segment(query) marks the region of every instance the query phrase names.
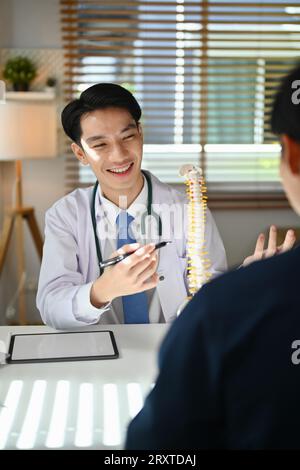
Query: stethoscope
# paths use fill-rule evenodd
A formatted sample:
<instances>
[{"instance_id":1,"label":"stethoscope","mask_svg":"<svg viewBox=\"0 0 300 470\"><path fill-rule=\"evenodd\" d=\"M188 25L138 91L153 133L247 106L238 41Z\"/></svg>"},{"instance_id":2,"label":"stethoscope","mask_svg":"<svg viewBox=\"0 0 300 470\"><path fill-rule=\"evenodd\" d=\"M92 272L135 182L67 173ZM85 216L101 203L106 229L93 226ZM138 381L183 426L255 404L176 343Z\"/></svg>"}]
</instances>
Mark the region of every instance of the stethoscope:
<instances>
[{"instance_id":1,"label":"stethoscope","mask_svg":"<svg viewBox=\"0 0 300 470\"><path fill-rule=\"evenodd\" d=\"M142 214L141 219L141 234L144 235L146 234L146 218L148 215L152 216L156 219L158 226L158 233L161 238L162 234L162 223L160 215L153 211L152 205L153 195L151 178L149 174L142 170L143 175L146 179L148 186L147 210ZM95 204L97 193L98 185L98 181L96 181L93 190L91 206L91 216L95 241L97 255L100 272L100 276L102 276L104 269L100 267L103 260L101 251L100 244L97 233L97 227L95 211Z\"/></svg>"}]
</instances>

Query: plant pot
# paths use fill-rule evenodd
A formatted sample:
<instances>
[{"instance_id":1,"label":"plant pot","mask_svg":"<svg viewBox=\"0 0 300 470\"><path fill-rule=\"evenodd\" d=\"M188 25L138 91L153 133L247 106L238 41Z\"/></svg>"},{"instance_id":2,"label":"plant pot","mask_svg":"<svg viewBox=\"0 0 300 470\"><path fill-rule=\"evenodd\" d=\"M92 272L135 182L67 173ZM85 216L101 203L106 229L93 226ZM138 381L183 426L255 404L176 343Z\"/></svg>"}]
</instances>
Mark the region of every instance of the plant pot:
<instances>
[{"instance_id":1,"label":"plant pot","mask_svg":"<svg viewBox=\"0 0 300 470\"><path fill-rule=\"evenodd\" d=\"M29 84L27 83L13 83L13 90L16 91L29 91Z\"/></svg>"},{"instance_id":2,"label":"plant pot","mask_svg":"<svg viewBox=\"0 0 300 470\"><path fill-rule=\"evenodd\" d=\"M50 94L55 95L55 87L45 86L44 90L46 90L44 91Z\"/></svg>"}]
</instances>

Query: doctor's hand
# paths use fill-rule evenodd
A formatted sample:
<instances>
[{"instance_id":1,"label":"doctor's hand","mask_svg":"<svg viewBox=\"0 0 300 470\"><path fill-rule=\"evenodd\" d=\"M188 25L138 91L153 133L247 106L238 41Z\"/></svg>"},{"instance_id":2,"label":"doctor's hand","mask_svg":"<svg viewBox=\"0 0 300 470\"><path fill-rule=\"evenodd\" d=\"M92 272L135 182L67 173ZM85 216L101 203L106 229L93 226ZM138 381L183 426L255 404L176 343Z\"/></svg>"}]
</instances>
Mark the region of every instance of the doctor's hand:
<instances>
[{"instance_id":1,"label":"doctor's hand","mask_svg":"<svg viewBox=\"0 0 300 470\"><path fill-rule=\"evenodd\" d=\"M111 254L111 258L126 253L133 253L115 265L105 269L103 274L93 283L90 294L91 303L98 308L118 297L138 293L156 287L160 278L156 272L158 261L157 253L155 251L155 244L141 245L136 243L123 246L115 252Z\"/></svg>"},{"instance_id":2,"label":"doctor's hand","mask_svg":"<svg viewBox=\"0 0 300 470\"><path fill-rule=\"evenodd\" d=\"M290 228L286 233L284 241L280 246L277 246L277 228L273 224L270 228L269 235L268 245L266 249L264 249L265 240L265 236L262 232L258 237L253 255L246 257L242 265L244 267L250 264L255 261L270 257L274 255L282 253L292 248L296 240L295 232Z\"/></svg>"}]
</instances>

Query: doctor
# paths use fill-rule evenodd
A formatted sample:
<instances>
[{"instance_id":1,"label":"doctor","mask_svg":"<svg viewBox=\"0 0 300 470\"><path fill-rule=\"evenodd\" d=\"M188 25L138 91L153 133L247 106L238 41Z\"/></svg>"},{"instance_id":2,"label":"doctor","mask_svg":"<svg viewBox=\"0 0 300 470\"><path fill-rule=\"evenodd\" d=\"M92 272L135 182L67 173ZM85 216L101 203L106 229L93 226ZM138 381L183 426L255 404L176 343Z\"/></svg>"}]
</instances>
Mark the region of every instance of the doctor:
<instances>
[{"instance_id":1,"label":"doctor","mask_svg":"<svg viewBox=\"0 0 300 470\"><path fill-rule=\"evenodd\" d=\"M141 114L140 106L130 92L117 84L97 84L84 91L79 98L68 104L62 112L62 126L72 141L71 148L78 160L84 165L90 165L98 182L94 187L76 190L59 200L46 212L45 241L37 297L37 306L45 323L57 329L69 328L99 323L149 323L171 322L176 316L177 309L187 297L186 270L186 200L184 195L160 181L149 172L142 172L141 167L143 147L143 136L140 122ZM207 210L206 241L213 276L226 270L226 258L223 245L211 213ZM135 297L135 293L148 312L134 319L126 319L124 302ZM98 263L115 255L119 246L118 253L133 253L124 260L101 271ZM154 242L171 239L172 243L154 252ZM127 225L123 243L120 239L121 228L118 224L124 216Z\"/></svg>"},{"instance_id":2,"label":"doctor","mask_svg":"<svg viewBox=\"0 0 300 470\"><path fill-rule=\"evenodd\" d=\"M149 172L141 170L143 143L142 129L140 124L141 108L131 93L119 85L111 84L98 84L89 88L81 94L80 98L69 103L62 112L62 126L72 141L71 148L80 162L91 167L97 180L95 186L85 189L77 189L57 202L46 212L45 241L37 297L37 306L45 323L57 329L77 327L100 323L149 323L170 322L175 319L177 310L187 298L186 267L187 202L184 194L161 182ZM207 210L205 239L213 277L226 270L226 257L223 245L211 213ZM264 236L260 234L254 254L244 260L245 264L280 251L283 247L276 248L276 232L272 227L267 250L263 250ZM101 262L121 253L133 253L124 260L113 266L101 269ZM283 249L291 247L294 242L293 234L288 232ZM173 241L158 251L154 250L154 242Z\"/></svg>"}]
</instances>

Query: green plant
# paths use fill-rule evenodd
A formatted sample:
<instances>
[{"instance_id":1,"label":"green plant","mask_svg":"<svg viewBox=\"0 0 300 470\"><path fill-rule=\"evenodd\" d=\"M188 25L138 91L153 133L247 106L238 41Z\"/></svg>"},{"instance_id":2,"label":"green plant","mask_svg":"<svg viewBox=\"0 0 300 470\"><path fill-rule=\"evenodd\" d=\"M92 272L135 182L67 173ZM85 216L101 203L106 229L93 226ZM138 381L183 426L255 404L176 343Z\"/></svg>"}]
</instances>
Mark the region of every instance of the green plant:
<instances>
[{"instance_id":1,"label":"green plant","mask_svg":"<svg viewBox=\"0 0 300 470\"><path fill-rule=\"evenodd\" d=\"M12 83L15 90L27 90L31 81L35 78L37 73L35 64L29 59L26 57L18 56L8 60L5 65L3 75L5 79Z\"/></svg>"}]
</instances>

